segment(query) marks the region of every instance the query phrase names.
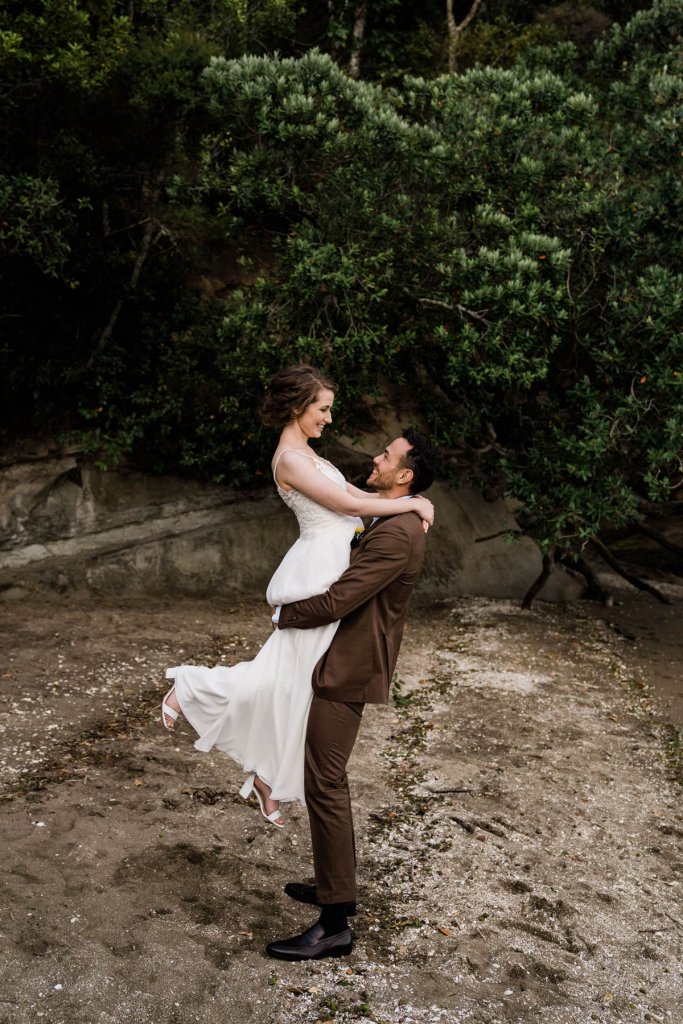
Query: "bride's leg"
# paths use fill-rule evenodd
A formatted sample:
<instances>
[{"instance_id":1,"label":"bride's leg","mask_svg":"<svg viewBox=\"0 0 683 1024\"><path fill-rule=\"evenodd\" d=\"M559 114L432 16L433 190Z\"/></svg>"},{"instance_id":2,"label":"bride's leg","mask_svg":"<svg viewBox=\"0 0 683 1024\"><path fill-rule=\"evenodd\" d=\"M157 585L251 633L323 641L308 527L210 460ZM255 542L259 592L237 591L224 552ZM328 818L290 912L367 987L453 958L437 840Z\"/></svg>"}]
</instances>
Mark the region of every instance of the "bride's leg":
<instances>
[{"instance_id":1,"label":"bride's leg","mask_svg":"<svg viewBox=\"0 0 683 1024\"><path fill-rule=\"evenodd\" d=\"M279 809L279 801L272 800L270 797L271 787L268 786L256 775L254 779L254 786L260 793L263 799L264 807L266 814L270 814ZM278 817L277 822L284 824L284 819Z\"/></svg>"}]
</instances>

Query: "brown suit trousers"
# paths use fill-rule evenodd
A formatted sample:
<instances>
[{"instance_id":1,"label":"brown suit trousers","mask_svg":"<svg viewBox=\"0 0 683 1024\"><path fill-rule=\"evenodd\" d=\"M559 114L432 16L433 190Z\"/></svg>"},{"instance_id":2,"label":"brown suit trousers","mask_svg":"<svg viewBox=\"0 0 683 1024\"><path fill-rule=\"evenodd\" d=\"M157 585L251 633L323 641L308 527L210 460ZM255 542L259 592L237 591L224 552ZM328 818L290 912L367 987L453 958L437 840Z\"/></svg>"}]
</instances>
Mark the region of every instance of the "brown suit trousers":
<instances>
[{"instance_id":1,"label":"brown suit trousers","mask_svg":"<svg viewBox=\"0 0 683 1024\"><path fill-rule=\"evenodd\" d=\"M421 568L424 555L424 535L419 517L410 513L381 519L368 530L353 555L350 567L326 593L282 607L278 628L310 628L341 619L330 648L315 667L312 682L314 694L308 722L305 756L305 792L311 830L317 897L322 904L356 901L356 867L353 823L346 766L354 746L365 703L386 703L412 589Z\"/></svg>"},{"instance_id":2,"label":"brown suit trousers","mask_svg":"<svg viewBox=\"0 0 683 1024\"><path fill-rule=\"evenodd\" d=\"M330 701L314 695L310 709L306 742L304 778L306 799L311 831L317 899L321 904L356 901L356 858L352 811L346 766L354 746L360 724L364 705L357 703Z\"/></svg>"}]
</instances>

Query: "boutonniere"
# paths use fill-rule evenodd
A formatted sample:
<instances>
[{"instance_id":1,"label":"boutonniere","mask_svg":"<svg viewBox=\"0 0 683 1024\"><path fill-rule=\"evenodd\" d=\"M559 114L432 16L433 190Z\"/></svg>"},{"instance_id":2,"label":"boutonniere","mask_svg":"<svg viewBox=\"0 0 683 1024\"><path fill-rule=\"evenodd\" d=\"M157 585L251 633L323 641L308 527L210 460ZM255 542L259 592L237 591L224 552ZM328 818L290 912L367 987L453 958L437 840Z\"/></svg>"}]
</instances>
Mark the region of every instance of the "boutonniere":
<instances>
[{"instance_id":1,"label":"boutonniere","mask_svg":"<svg viewBox=\"0 0 683 1024\"><path fill-rule=\"evenodd\" d=\"M365 532L365 527L356 527L352 540L350 545L352 549L358 546Z\"/></svg>"}]
</instances>

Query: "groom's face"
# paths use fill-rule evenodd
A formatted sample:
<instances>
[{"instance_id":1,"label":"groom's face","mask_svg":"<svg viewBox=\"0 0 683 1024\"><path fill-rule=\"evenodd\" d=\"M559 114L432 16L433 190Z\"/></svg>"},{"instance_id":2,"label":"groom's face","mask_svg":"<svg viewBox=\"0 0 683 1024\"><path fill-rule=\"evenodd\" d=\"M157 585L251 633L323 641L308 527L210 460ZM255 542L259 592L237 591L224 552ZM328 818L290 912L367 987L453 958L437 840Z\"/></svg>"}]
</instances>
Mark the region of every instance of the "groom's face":
<instances>
[{"instance_id":1,"label":"groom's face","mask_svg":"<svg viewBox=\"0 0 683 1024\"><path fill-rule=\"evenodd\" d=\"M404 456L410 450L411 446L405 438L401 437L394 440L378 455L373 460L373 470L367 480L367 484L379 492L392 490L410 483L412 476L412 472L401 464Z\"/></svg>"}]
</instances>

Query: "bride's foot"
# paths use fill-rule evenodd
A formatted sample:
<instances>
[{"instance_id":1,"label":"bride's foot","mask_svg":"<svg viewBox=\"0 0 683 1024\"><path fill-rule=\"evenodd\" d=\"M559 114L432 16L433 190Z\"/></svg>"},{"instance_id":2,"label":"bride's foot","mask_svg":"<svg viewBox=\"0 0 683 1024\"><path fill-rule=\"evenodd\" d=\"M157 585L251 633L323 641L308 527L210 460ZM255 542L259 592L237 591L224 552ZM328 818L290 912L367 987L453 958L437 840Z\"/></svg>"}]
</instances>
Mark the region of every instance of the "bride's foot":
<instances>
[{"instance_id":1,"label":"bride's foot","mask_svg":"<svg viewBox=\"0 0 683 1024\"><path fill-rule=\"evenodd\" d=\"M162 704L161 712L162 723L167 731L173 731L176 721L179 716L181 709L175 694L175 686L173 686L163 699Z\"/></svg>"},{"instance_id":2,"label":"bride's foot","mask_svg":"<svg viewBox=\"0 0 683 1024\"><path fill-rule=\"evenodd\" d=\"M262 815L277 828L283 828L285 823L283 818L279 812L279 802L271 799L270 795L271 791L271 787L267 786L255 773L248 776L240 791L240 795L247 800L253 791L259 804Z\"/></svg>"},{"instance_id":3,"label":"bride's foot","mask_svg":"<svg viewBox=\"0 0 683 1024\"><path fill-rule=\"evenodd\" d=\"M267 786L257 775L254 779L254 787L261 796L263 810L267 818L279 809L279 801L272 800L270 796L271 792L271 787ZM280 815L272 823L281 828L284 824L284 820Z\"/></svg>"}]
</instances>

